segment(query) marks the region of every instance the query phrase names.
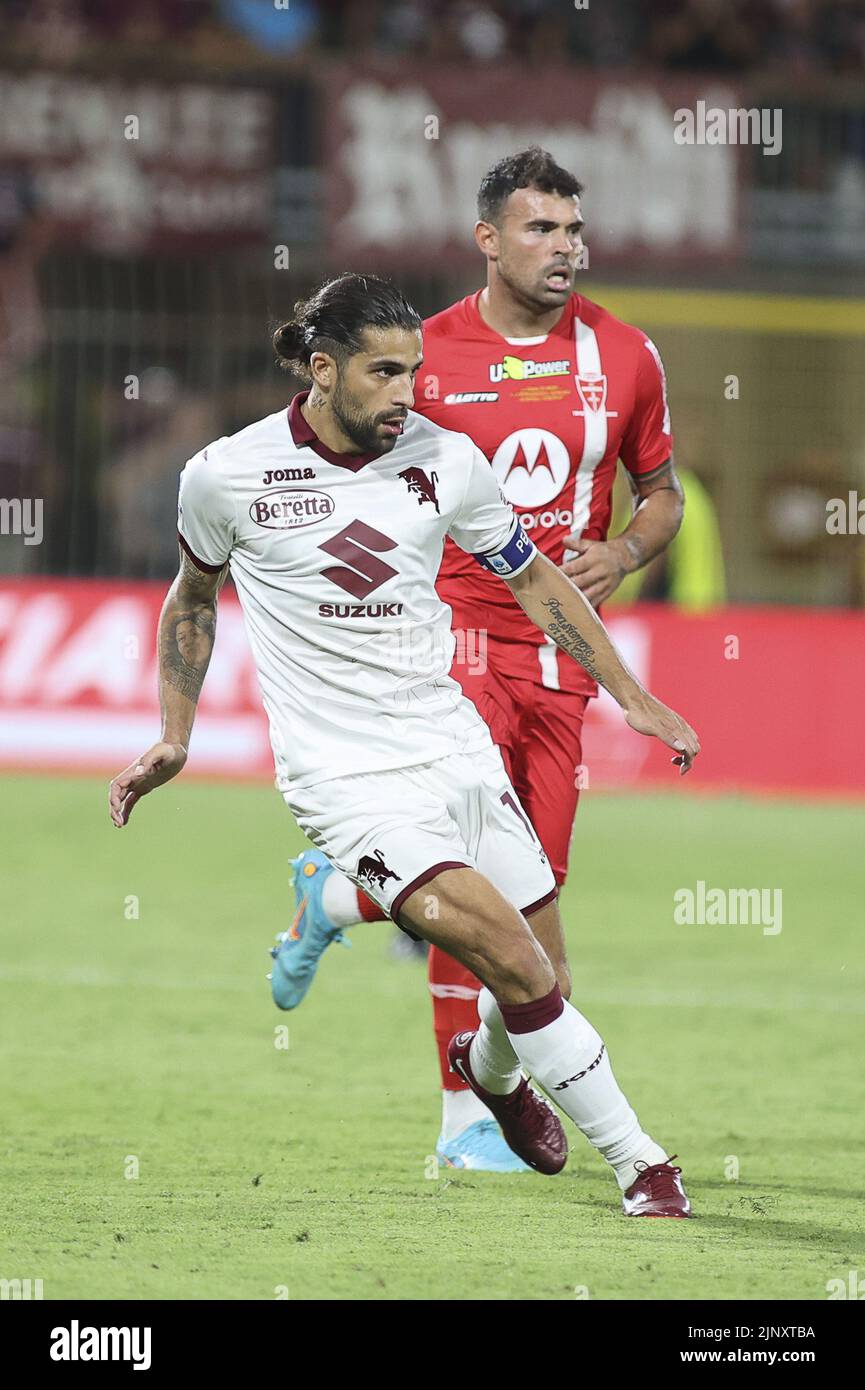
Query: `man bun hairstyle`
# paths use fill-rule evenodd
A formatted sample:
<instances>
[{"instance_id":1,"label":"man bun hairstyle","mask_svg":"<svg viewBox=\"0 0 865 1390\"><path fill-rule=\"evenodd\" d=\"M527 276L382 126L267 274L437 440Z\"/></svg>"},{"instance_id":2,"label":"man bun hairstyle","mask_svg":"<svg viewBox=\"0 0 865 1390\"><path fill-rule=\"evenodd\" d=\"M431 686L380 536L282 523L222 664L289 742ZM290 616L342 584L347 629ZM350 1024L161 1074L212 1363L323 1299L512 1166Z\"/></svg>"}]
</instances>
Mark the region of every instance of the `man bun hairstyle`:
<instances>
[{"instance_id":1,"label":"man bun hairstyle","mask_svg":"<svg viewBox=\"0 0 865 1390\"><path fill-rule=\"evenodd\" d=\"M309 362L313 352L325 351L339 362L363 349L362 336L366 328L402 328L419 331L422 326L420 315L392 282L378 276L347 272L323 283L310 297L295 304L292 318L275 329L272 340L279 366L301 376L310 377Z\"/></svg>"},{"instance_id":2,"label":"man bun hairstyle","mask_svg":"<svg viewBox=\"0 0 865 1390\"><path fill-rule=\"evenodd\" d=\"M297 319L293 319L278 327L272 337L273 347L279 361L279 365L287 369L291 366L301 362L304 348L304 334L302 326ZM296 314L300 305L295 307Z\"/></svg>"},{"instance_id":3,"label":"man bun hairstyle","mask_svg":"<svg viewBox=\"0 0 865 1390\"><path fill-rule=\"evenodd\" d=\"M576 177L557 164L551 154L536 144L522 151L502 159L484 175L479 188L477 202L479 220L495 223L508 197L517 189L534 188L541 192L557 194L564 197L581 195L584 187Z\"/></svg>"}]
</instances>

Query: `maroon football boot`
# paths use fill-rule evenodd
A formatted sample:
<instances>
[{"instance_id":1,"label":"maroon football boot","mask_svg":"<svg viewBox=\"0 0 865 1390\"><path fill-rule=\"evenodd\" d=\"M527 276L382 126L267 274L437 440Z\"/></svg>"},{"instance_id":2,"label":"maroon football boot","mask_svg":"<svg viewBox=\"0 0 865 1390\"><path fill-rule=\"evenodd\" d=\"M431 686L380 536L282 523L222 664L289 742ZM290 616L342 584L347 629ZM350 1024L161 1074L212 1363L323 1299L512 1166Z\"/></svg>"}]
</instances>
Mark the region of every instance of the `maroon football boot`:
<instances>
[{"instance_id":1,"label":"maroon football boot","mask_svg":"<svg viewBox=\"0 0 865 1390\"><path fill-rule=\"evenodd\" d=\"M494 1095L480 1086L473 1075L469 1058L470 1047L476 1032L460 1032L453 1037L448 1045L447 1055L451 1070L461 1076L492 1113L500 1126L505 1140L514 1153L536 1171L549 1175L557 1174L565 1165L568 1150L566 1137L560 1121L550 1105L532 1089L525 1078L521 1078L516 1090L508 1095Z\"/></svg>"},{"instance_id":2,"label":"maroon football boot","mask_svg":"<svg viewBox=\"0 0 865 1390\"><path fill-rule=\"evenodd\" d=\"M640 1159L634 1165L638 1175L635 1181L623 1194L623 1210L626 1215L633 1216L684 1218L691 1216L691 1206L681 1181L681 1169L672 1165L677 1156L673 1155L668 1161L650 1166Z\"/></svg>"}]
</instances>

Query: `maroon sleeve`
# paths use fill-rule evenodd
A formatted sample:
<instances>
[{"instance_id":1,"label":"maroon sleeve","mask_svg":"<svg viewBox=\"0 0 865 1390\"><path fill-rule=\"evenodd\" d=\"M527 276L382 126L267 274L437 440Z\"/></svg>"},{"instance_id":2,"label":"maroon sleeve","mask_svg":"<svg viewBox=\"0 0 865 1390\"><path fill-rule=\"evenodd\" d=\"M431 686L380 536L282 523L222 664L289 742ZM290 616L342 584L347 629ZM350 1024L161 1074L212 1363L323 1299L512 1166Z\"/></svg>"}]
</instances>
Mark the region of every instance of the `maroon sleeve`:
<instances>
[{"instance_id":1,"label":"maroon sleeve","mask_svg":"<svg viewBox=\"0 0 865 1390\"><path fill-rule=\"evenodd\" d=\"M198 558L187 542L182 533L178 529L178 541L181 547L196 567L204 573L218 574L224 567L224 563L217 565L207 563Z\"/></svg>"}]
</instances>

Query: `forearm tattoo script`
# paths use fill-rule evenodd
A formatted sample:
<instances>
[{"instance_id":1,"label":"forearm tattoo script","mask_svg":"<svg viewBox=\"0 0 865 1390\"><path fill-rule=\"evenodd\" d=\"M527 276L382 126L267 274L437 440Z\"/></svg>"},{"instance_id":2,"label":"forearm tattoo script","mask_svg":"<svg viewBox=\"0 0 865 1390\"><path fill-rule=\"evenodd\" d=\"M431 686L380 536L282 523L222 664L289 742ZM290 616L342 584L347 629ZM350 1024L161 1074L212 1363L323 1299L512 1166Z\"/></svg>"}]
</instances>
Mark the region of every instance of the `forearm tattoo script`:
<instances>
[{"instance_id":1,"label":"forearm tattoo script","mask_svg":"<svg viewBox=\"0 0 865 1390\"><path fill-rule=\"evenodd\" d=\"M586 638L582 636L574 625L562 612L560 599L554 597L542 600L543 606L549 611L550 619L545 629L559 647L575 659L595 680L602 681L595 659L595 651Z\"/></svg>"}]
</instances>

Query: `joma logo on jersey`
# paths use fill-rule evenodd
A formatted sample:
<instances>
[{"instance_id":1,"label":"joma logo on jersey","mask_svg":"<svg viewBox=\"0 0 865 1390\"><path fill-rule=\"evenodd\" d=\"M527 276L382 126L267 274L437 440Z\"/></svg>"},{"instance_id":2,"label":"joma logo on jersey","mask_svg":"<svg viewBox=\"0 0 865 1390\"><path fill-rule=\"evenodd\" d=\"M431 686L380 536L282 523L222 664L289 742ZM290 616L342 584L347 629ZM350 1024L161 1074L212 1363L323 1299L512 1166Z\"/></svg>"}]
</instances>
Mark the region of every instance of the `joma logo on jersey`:
<instances>
[{"instance_id":1,"label":"joma logo on jersey","mask_svg":"<svg viewBox=\"0 0 865 1390\"><path fill-rule=\"evenodd\" d=\"M303 468L293 468L281 470L268 471L262 479L262 485L266 486L275 483L290 481L310 480L316 477L315 471L309 467Z\"/></svg>"},{"instance_id":2,"label":"joma logo on jersey","mask_svg":"<svg viewBox=\"0 0 865 1390\"><path fill-rule=\"evenodd\" d=\"M501 363L492 364L489 369L491 381L495 383L504 380L524 380L532 378L562 375L567 375L572 368L568 360L544 361L539 362L532 359L522 359L517 357L506 355Z\"/></svg>"},{"instance_id":3,"label":"joma logo on jersey","mask_svg":"<svg viewBox=\"0 0 865 1390\"><path fill-rule=\"evenodd\" d=\"M417 467L408 467L397 475L407 483L409 493L416 495L420 506L425 502L430 502L435 506L436 514L440 512L435 487L437 480L437 475L434 471L428 476L424 470Z\"/></svg>"},{"instance_id":4,"label":"joma logo on jersey","mask_svg":"<svg viewBox=\"0 0 865 1390\"><path fill-rule=\"evenodd\" d=\"M334 510L334 503L327 494L310 490L296 489L269 494L254 501L249 508L249 515L256 524L271 529L294 529L313 524L330 516Z\"/></svg>"}]
</instances>

